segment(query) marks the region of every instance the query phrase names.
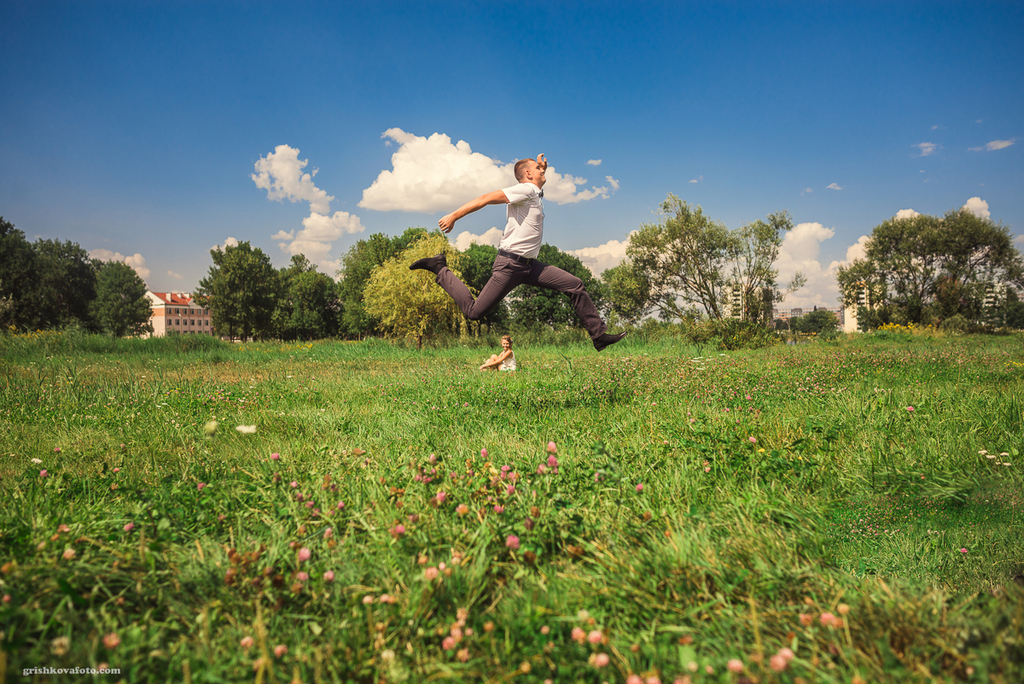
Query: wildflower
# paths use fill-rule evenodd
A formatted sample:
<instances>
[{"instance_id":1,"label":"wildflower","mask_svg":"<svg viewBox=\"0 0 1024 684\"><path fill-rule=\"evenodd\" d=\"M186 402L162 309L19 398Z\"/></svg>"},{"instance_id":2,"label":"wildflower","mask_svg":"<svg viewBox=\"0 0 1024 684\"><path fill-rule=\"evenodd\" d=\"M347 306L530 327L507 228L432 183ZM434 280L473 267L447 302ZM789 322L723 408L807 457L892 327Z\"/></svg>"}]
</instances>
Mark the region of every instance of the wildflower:
<instances>
[{"instance_id":1,"label":"wildflower","mask_svg":"<svg viewBox=\"0 0 1024 684\"><path fill-rule=\"evenodd\" d=\"M201 491L203 489L207 486L207 484L202 482L198 482L200 483L197 483L197 490Z\"/></svg>"},{"instance_id":2,"label":"wildflower","mask_svg":"<svg viewBox=\"0 0 1024 684\"><path fill-rule=\"evenodd\" d=\"M805 627L809 627L813 621L813 617L811 614L801 613L799 617L800 624Z\"/></svg>"},{"instance_id":3,"label":"wildflower","mask_svg":"<svg viewBox=\"0 0 1024 684\"><path fill-rule=\"evenodd\" d=\"M339 510L343 509L345 506L344 502L341 501L340 500L336 506L336 509Z\"/></svg>"},{"instance_id":4,"label":"wildflower","mask_svg":"<svg viewBox=\"0 0 1024 684\"><path fill-rule=\"evenodd\" d=\"M643 679L639 675L633 674L626 679L626 684L644 684Z\"/></svg>"},{"instance_id":5,"label":"wildflower","mask_svg":"<svg viewBox=\"0 0 1024 684\"><path fill-rule=\"evenodd\" d=\"M509 484L506 488L506 493L507 495L511 495L515 493L515 485L511 484Z\"/></svg>"},{"instance_id":6,"label":"wildflower","mask_svg":"<svg viewBox=\"0 0 1024 684\"><path fill-rule=\"evenodd\" d=\"M374 601L374 597L370 595L367 595L363 597L362 601L364 605L368 605L373 603Z\"/></svg>"},{"instance_id":7,"label":"wildflower","mask_svg":"<svg viewBox=\"0 0 1024 684\"><path fill-rule=\"evenodd\" d=\"M280 454L276 452L275 452L270 455L271 460L272 460L276 461L280 459Z\"/></svg>"},{"instance_id":8,"label":"wildflower","mask_svg":"<svg viewBox=\"0 0 1024 684\"><path fill-rule=\"evenodd\" d=\"M966 554L968 553L968 549L966 548L961 548L960 551L962 554Z\"/></svg>"},{"instance_id":9,"label":"wildflower","mask_svg":"<svg viewBox=\"0 0 1024 684\"><path fill-rule=\"evenodd\" d=\"M134 523L130 522L123 526L124 531L127 532L131 532L134 527Z\"/></svg>"},{"instance_id":10,"label":"wildflower","mask_svg":"<svg viewBox=\"0 0 1024 684\"><path fill-rule=\"evenodd\" d=\"M219 422L212 420L205 423L204 428L204 434L209 437L211 437L215 435L219 426Z\"/></svg>"},{"instance_id":11,"label":"wildflower","mask_svg":"<svg viewBox=\"0 0 1024 684\"><path fill-rule=\"evenodd\" d=\"M778 672L784 671L787 667L788 663L784 657L778 654L775 654L769 660L769 666L773 671Z\"/></svg>"},{"instance_id":12,"label":"wildflower","mask_svg":"<svg viewBox=\"0 0 1024 684\"><path fill-rule=\"evenodd\" d=\"M571 638L575 641L582 644L586 638L586 633L579 627L573 627L571 634Z\"/></svg>"},{"instance_id":13,"label":"wildflower","mask_svg":"<svg viewBox=\"0 0 1024 684\"><path fill-rule=\"evenodd\" d=\"M239 433L244 434L254 434L256 431L256 425L240 425L235 428Z\"/></svg>"},{"instance_id":14,"label":"wildflower","mask_svg":"<svg viewBox=\"0 0 1024 684\"><path fill-rule=\"evenodd\" d=\"M66 533L70 531L70 527L66 524L61 524L58 528L58 533Z\"/></svg>"},{"instance_id":15,"label":"wildflower","mask_svg":"<svg viewBox=\"0 0 1024 684\"><path fill-rule=\"evenodd\" d=\"M280 644L274 647L274 653L277 658L280 658L286 654L288 650L287 646L283 645L284 644Z\"/></svg>"},{"instance_id":16,"label":"wildflower","mask_svg":"<svg viewBox=\"0 0 1024 684\"><path fill-rule=\"evenodd\" d=\"M913 413L915 409L914 408L913 406L907 406L906 409L909 413Z\"/></svg>"},{"instance_id":17,"label":"wildflower","mask_svg":"<svg viewBox=\"0 0 1024 684\"><path fill-rule=\"evenodd\" d=\"M457 653L457 657L459 661L464 663L468 661L469 657L469 652L468 648L462 648Z\"/></svg>"},{"instance_id":18,"label":"wildflower","mask_svg":"<svg viewBox=\"0 0 1024 684\"><path fill-rule=\"evenodd\" d=\"M504 512L504 507L500 505L495 505L493 508L494 512L499 514L503 512Z\"/></svg>"},{"instance_id":19,"label":"wildflower","mask_svg":"<svg viewBox=\"0 0 1024 684\"><path fill-rule=\"evenodd\" d=\"M308 581L309 577L308 573L299 571L301 572L296 573L295 578L300 582L304 582Z\"/></svg>"},{"instance_id":20,"label":"wildflower","mask_svg":"<svg viewBox=\"0 0 1024 684\"><path fill-rule=\"evenodd\" d=\"M594 665L599 668L606 667L610 662L610 657L605 653L599 653L594 656Z\"/></svg>"},{"instance_id":21,"label":"wildflower","mask_svg":"<svg viewBox=\"0 0 1024 684\"><path fill-rule=\"evenodd\" d=\"M558 468L558 458L554 455L550 455L547 460L548 466L552 468Z\"/></svg>"},{"instance_id":22,"label":"wildflower","mask_svg":"<svg viewBox=\"0 0 1024 684\"><path fill-rule=\"evenodd\" d=\"M76 551L71 548L66 548L62 555L65 560L72 560L76 555Z\"/></svg>"},{"instance_id":23,"label":"wildflower","mask_svg":"<svg viewBox=\"0 0 1024 684\"><path fill-rule=\"evenodd\" d=\"M48 477L48 472L46 469L42 469L39 473L39 477L43 478Z\"/></svg>"},{"instance_id":24,"label":"wildflower","mask_svg":"<svg viewBox=\"0 0 1024 684\"><path fill-rule=\"evenodd\" d=\"M405 533L405 529L404 525L398 524L391 528L390 532L393 537L397 538Z\"/></svg>"},{"instance_id":25,"label":"wildflower","mask_svg":"<svg viewBox=\"0 0 1024 684\"><path fill-rule=\"evenodd\" d=\"M550 631L550 627L546 625L543 625L540 630L543 635L547 635Z\"/></svg>"},{"instance_id":26,"label":"wildflower","mask_svg":"<svg viewBox=\"0 0 1024 684\"><path fill-rule=\"evenodd\" d=\"M552 455L557 453L557 447L554 441L549 441L547 445L547 452Z\"/></svg>"},{"instance_id":27,"label":"wildflower","mask_svg":"<svg viewBox=\"0 0 1024 684\"><path fill-rule=\"evenodd\" d=\"M787 663L792 660L795 656L794 652L788 647L784 647L778 651L778 655L782 656L786 661Z\"/></svg>"},{"instance_id":28,"label":"wildflower","mask_svg":"<svg viewBox=\"0 0 1024 684\"><path fill-rule=\"evenodd\" d=\"M326 528L323 534L323 538L326 539L330 539L333 535L333 529L331 528Z\"/></svg>"},{"instance_id":29,"label":"wildflower","mask_svg":"<svg viewBox=\"0 0 1024 684\"><path fill-rule=\"evenodd\" d=\"M461 504L456 508L456 512L460 515L464 515L469 512L469 507L465 504Z\"/></svg>"},{"instance_id":30,"label":"wildflower","mask_svg":"<svg viewBox=\"0 0 1024 684\"><path fill-rule=\"evenodd\" d=\"M453 650L455 648L456 642L454 638L450 635L444 639L442 645L443 649L447 651Z\"/></svg>"},{"instance_id":31,"label":"wildflower","mask_svg":"<svg viewBox=\"0 0 1024 684\"><path fill-rule=\"evenodd\" d=\"M592 630L587 637L588 641L592 644L598 644L602 642L603 636L602 632L599 630Z\"/></svg>"},{"instance_id":32,"label":"wildflower","mask_svg":"<svg viewBox=\"0 0 1024 684\"><path fill-rule=\"evenodd\" d=\"M537 474L544 475L547 471L547 466L544 464L540 464L537 469Z\"/></svg>"},{"instance_id":33,"label":"wildflower","mask_svg":"<svg viewBox=\"0 0 1024 684\"><path fill-rule=\"evenodd\" d=\"M293 488L293 489L298 487L298 485L297 481L291 481L290 483L290 487Z\"/></svg>"},{"instance_id":34,"label":"wildflower","mask_svg":"<svg viewBox=\"0 0 1024 684\"><path fill-rule=\"evenodd\" d=\"M826 612L820 615L820 621L822 625L830 627L835 627L838 620L834 614Z\"/></svg>"},{"instance_id":35,"label":"wildflower","mask_svg":"<svg viewBox=\"0 0 1024 684\"><path fill-rule=\"evenodd\" d=\"M333 571L327 570L323 575L324 581L329 582L333 582L335 578L335 575Z\"/></svg>"},{"instance_id":36,"label":"wildflower","mask_svg":"<svg viewBox=\"0 0 1024 684\"><path fill-rule=\"evenodd\" d=\"M488 457L488 453L486 448L482 448L484 449L481 449L480 454L483 459L487 459Z\"/></svg>"},{"instance_id":37,"label":"wildflower","mask_svg":"<svg viewBox=\"0 0 1024 684\"><path fill-rule=\"evenodd\" d=\"M34 464L41 464L42 462L42 460L37 458L32 458L30 462Z\"/></svg>"},{"instance_id":38,"label":"wildflower","mask_svg":"<svg viewBox=\"0 0 1024 684\"><path fill-rule=\"evenodd\" d=\"M112 632L105 635L102 640L105 648L110 649L115 649L120 643L120 638L116 633Z\"/></svg>"},{"instance_id":39,"label":"wildflower","mask_svg":"<svg viewBox=\"0 0 1024 684\"><path fill-rule=\"evenodd\" d=\"M62 656L66 654L69 649L70 643L69 637L65 636L55 637L51 643L51 652L57 656Z\"/></svg>"},{"instance_id":40,"label":"wildflower","mask_svg":"<svg viewBox=\"0 0 1024 684\"><path fill-rule=\"evenodd\" d=\"M520 541L518 537L513 535L508 535L506 542L506 547L514 551L519 549Z\"/></svg>"},{"instance_id":41,"label":"wildflower","mask_svg":"<svg viewBox=\"0 0 1024 684\"><path fill-rule=\"evenodd\" d=\"M311 556L311 550L307 547L301 547L298 552L298 561L303 562L309 560Z\"/></svg>"},{"instance_id":42,"label":"wildflower","mask_svg":"<svg viewBox=\"0 0 1024 684\"><path fill-rule=\"evenodd\" d=\"M849 605L844 603L840 603L837 608L837 612L841 615L845 616L849 613L850 609Z\"/></svg>"},{"instance_id":43,"label":"wildflower","mask_svg":"<svg viewBox=\"0 0 1024 684\"><path fill-rule=\"evenodd\" d=\"M432 566L427 568L424 572L424 576L427 581L432 581L437 578L439 572L437 568Z\"/></svg>"},{"instance_id":44,"label":"wildflower","mask_svg":"<svg viewBox=\"0 0 1024 684\"><path fill-rule=\"evenodd\" d=\"M53 449L54 453L59 453L61 452L61 448L59 447L57 447Z\"/></svg>"},{"instance_id":45,"label":"wildflower","mask_svg":"<svg viewBox=\"0 0 1024 684\"><path fill-rule=\"evenodd\" d=\"M254 644L254 639L250 636L245 636L240 641L240 646L245 649L251 648Z\"/></svg>"},{"instance_id":46,"label":"wildflower","mask_svg":"<svg viewBox=\"0 0 1024 684\"><path fill-rule=\"evenodd\" d=\"M438 491L434 498L438 504L442 504L447 498L447 493L444 490Z\"/></svg>"},{"instance_id":47,"label":"wildflower","mask_svg":"<svg viewBox=\"0 0 1024 684\"><path fill-rule=\"evenodd\" d=\"M729 672L736 673L742 673L744 666L741 660L735 659L730 659L728 662L726 667Z\"/></svg>"},{"instance_id":48,"label":"wildflower","mask_svg":"<svg viewBox=\"0 0 1024 684\"><path fill-rule=\"evenodd\" d=\"M643 485L642 483L638 483L635 488L637 492L642 492L643 490Z\"/></svg>"},{"instance_id":49,"label":"wildflower","mask_svg":"<svg viewBox=\"0 0 1024 684\"><path fill-rule=\"evenodd\" d=\"M755 444L757 443L757 441L756 437L750 436L749 439L750 443Z\"/></svg>"}]
</instances>

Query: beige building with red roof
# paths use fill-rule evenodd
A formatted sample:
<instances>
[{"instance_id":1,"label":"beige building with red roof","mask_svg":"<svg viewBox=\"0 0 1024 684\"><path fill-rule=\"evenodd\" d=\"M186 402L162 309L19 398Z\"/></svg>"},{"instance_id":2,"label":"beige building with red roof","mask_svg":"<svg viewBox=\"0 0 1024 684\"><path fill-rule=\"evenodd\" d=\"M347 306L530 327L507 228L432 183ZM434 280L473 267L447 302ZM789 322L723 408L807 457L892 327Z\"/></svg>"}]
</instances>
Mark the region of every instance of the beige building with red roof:
<instances>
[{"instance_id":1,"label":"beige building with red roof","mask_svg":"<svg viewBox=\"0 0 1024 684\"><path fill-rule=\"evenodd\" d=\"M209 310L198 305L188 293L168 292L146 292L152 307L152 312L150 320L153 326L153 335L158 337L170 334L198 334L213 335L214 331L212 327Z\"/></svg>"}]
</instances>

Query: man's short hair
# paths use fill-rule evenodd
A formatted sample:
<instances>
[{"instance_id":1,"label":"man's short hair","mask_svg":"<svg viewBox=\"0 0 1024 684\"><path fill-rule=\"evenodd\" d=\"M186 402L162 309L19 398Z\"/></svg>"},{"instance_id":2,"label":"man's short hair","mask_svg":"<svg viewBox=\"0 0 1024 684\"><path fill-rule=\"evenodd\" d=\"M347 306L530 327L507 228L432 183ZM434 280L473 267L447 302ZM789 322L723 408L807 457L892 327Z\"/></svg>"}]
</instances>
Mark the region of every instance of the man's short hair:
<instances>
[{"instance_id":1,"label":"man's short hair","mask_svg":"<svg viewBox=\"0 0 1024 684\"><path fill-rule=\"evenodd\" d=\"M534 162L534 160L529 158L525 158L520 160L516 162L514 169L515 177L517 181L522 182L524 177L526 168L530 162Z\"/></svg>"}]
</instances>

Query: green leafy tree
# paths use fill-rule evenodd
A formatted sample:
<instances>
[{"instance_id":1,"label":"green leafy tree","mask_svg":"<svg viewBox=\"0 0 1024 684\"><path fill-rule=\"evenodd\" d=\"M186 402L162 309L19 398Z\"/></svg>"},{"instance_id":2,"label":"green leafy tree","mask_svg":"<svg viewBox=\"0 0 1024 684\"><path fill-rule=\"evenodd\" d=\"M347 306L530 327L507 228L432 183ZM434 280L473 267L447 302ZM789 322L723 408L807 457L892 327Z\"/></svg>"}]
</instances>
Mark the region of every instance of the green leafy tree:
<instances>
[{"instance_id":1,"label":"green leafy tree","mask_svg":"<svg viewBox=\"0 0 1024 684\"><path fill-rule=\"evenodd\" d=\"M799 332L819 334L823 332L836 330L839 324L838 316L833 312L826 309L817 309L800 317L800 328Z\"/></svg>"},{"instance_id":2,"label":"green leafy tree","mask_svg":"<svg viewBox=\"0 0 1024 684\"><path fill-rule=\"evenodd\" d=\"M13 224L0 217L0 328L28 329L36 321L33 312L37 295L37 275L36 254L31 244L27 241L23 232L15 228Z\"/></svg>"},{"instance_id":3,"label":"green leafy tree","mask_svg":"<svg viewBox=\"0 0 1024 684\"><path fill-rule=\"evenodd\" d=\"M571 327L582 327L568 297L556 291L529 285L522 285L515 290L510 298L510 308L512 324L529 330L539 324L550 327L566 326ZM542 244L537 258L542 262L559 268L579 278L598 310L604 306L605 296L604 286L577 257L566 253L551 245Z\"/></svg>"},{"instance_id":4,"label":"green leafy tree","mask_svg":"<svg viewBox=\"0 0 1024 684\"><path fill-rule=\"evenodd\" d=\"M437 286L432 275L421 270L411 271L408 264L418 259L446 252L449 267L456 275L460 275L461 254L452 249L443 234L435 233L420 237L406 250L374 269L365 287L364 298L367 314L378 319L386 332L396 337L416 340L418 347L422 347L424 339L440 333L459 334L467 330L466 320L459 308L443 289Z\"/></svg>"},{"instance_id":5,"label":"green leafy tree","mask_svg":"<svg viewBox=\"0 0 1024 684\"><path fill-rule=\"evenodd\" d=\"M381 321L367 312L364 296L364 292L373 270L407 249L418 239L428 233L425 228L409 228L400 236L392 238L382 234L374 234L367 239L358 241L342 259L342 266L338 273L337 293L341 308L339 325L341 334L348 337L361 337L378 331Z\"/></svg>"},{"instance_id":6,"label":"green leafy tree","mask_svg":"<svg viewBox=\"0 0 1024 684\"><path fill-rule=\"evenodd\" d=\"M631 262L627 260L603 272L601 278L605 286L607 306L611 314L632 325L637 325L652 312L653 306L650 281L645 274Z\"/></svg>"},{"instance_id":7,"label":"green leafy tree","mask_svg":"<svg viewBox=\"0 0 1024 684\"><path fill-rule=\"evenodd\" d=\"M97 274L97 295L91 305L93 318L101 330L116 337L135 336L154 331L151 322L152 306L147 295L147 285L127 262L114 262L95 262Z\"/></svg>"},{"instance_id":8,"label":"green leafy tree","mask_svg":"<svg viewBox=\"0 0 1024 684\"><path fill-rule=\"evenodd\" d=\"M217 247L210 252L214 263L194 294L196 301L202 306L210 310L212 327L220 334L243 339L270 337L273 331L272 318L276 303L279 297L279 277L268 256L259 248L252 248L248 241L242 241L237 246Z\"/></svg>"},{"instance_id":9,"label":"green leafy tree","mask_svg":"<svg viewBox=\"0 0 1024 684\"><path fill-rule=\"evenodd\" d=\"M74 324L80 325L89 330L97 330L91 316L91 304L96 296L96 272L92 261L86 251L77 244L69 241L39 240L33 243L37 271L28 327L37 329L60 328Z\"/></svg>"},{"instance_id":10,"label":"green leafy tree","mask_svg":"<svg viewBox=\"0 0 1024 684\"><path fill-rule=\"evenodd\" d=\"M887 220L874 229L865 249L865 257L838 269L837 278L845 305L859 305L867 310L863 316L858 308L858 322L871 327L884 323L935 323L958 314L976 322L985 315L985 300L995 283L1021 287L1024 283L1024 263L1006 227L964 209L949 211L941 218L922 215Z\"/></svg>"},{"instance_id":11,"label":"green leafy tree","mask_svg":"<svg viewBox=\"0 0 1024 684\"><path fill-rule=\"evenodd\" d=\"M277 336L285 340L301 340L320 339L335 336L338 331L340 306L336 294L334 281L328 276L318 272L315 266L303 255L294 255L288 268L281 270L279 274L282 294L278 301L273 315L274 329Z\"/></svg>"},{"instance_id":12,"label":"green leafy tree","mask_svg":"<svg viewBox=\"0 0 1024 684\"><path fill-rule=\"evenodd\" d=\"M724 298L723 289L726 284L726 271L737 250L736 239L724 225L707 217L699 206L695 207L671 194L661 205L662 219L659 223L644 225L631 236L627 252L627 261L636 271L635 279L644 278L650 284L649 305L663 320L684 319L691 308L698 307L715 320L722 317L721 304Z\"/></svg>"},{"instance_id":13,"label":"green leafy tree","mask_svg":"<svg viewBox=\"0 0 1024 684\"><path fill-rule=\"evenodd\" d=\"M733 239L730 244L732 268L732 275L728 282L740 289L743 303L742 319L770 327L775 303L783 301L786 294L777 286L778 270L774 268L785 234L793 228L792 218L787 211L772 213L764 220L758 220L748 224L733 232ZM787 291L792 292L807 282L803 275L798 273L788 286Z\"/></svg>"}]
</instances>

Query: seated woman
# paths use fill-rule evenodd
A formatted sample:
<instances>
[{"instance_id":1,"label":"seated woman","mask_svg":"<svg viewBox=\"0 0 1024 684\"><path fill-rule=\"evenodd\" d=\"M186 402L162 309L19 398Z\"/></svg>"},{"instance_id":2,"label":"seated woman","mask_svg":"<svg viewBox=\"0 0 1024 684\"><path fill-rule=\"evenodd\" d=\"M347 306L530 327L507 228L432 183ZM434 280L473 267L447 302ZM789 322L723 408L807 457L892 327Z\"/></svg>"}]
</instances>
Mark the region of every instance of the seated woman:
<instances>
[{"instance_id":1,"label":"seated woman","mask_svg":"<svg viewBox=\"0 0 1024 684\"><path fill-rule=\"evenodd\" d=\"M492 355L489 359L480 366L480 370L489 370L512 371L516 371L516 362L512 346L512 342L509 335L504 335L501 340L503 350L501 354Z\"/></svg>"}]
</instances>

